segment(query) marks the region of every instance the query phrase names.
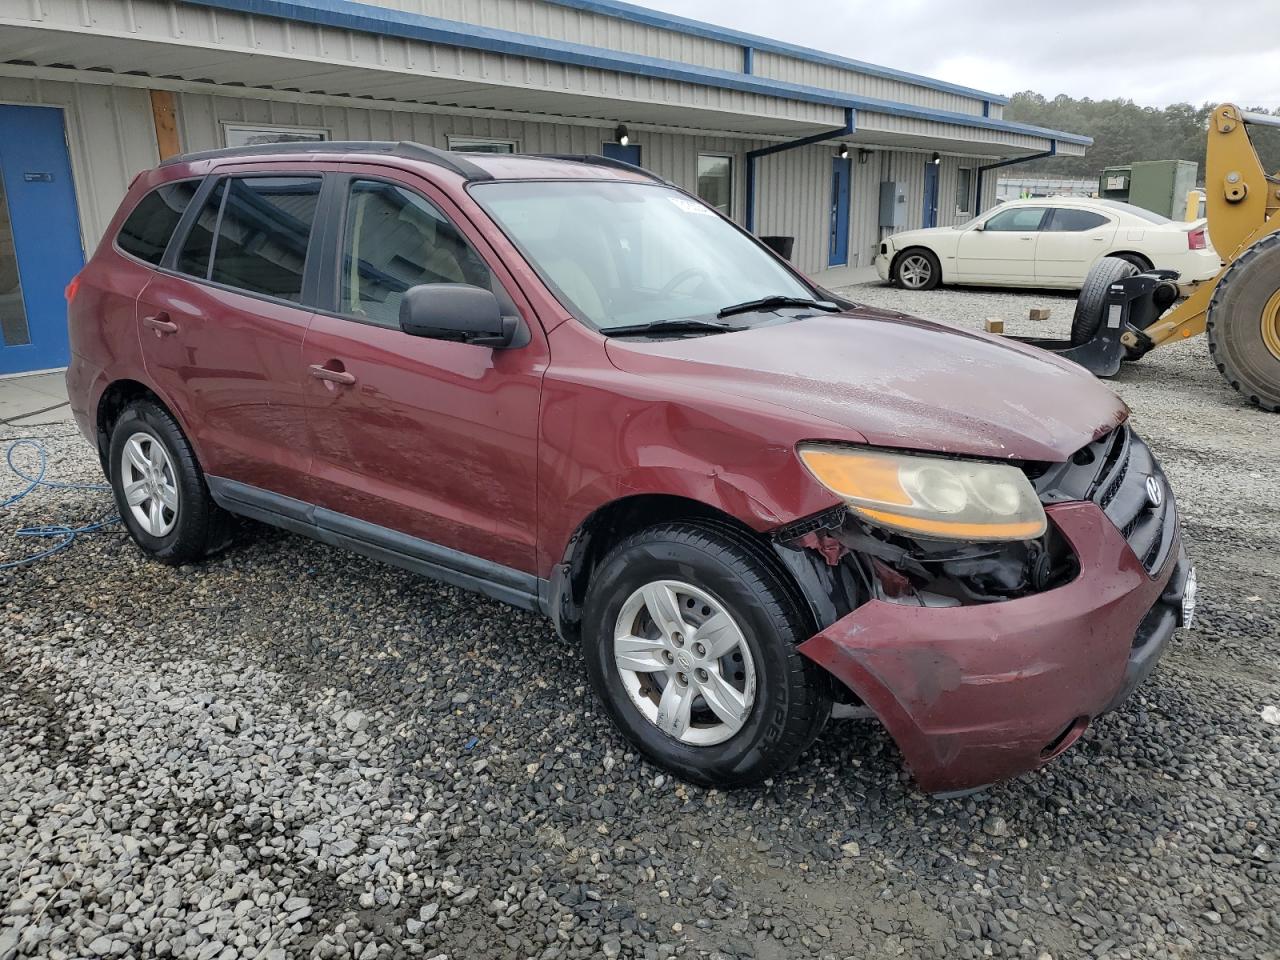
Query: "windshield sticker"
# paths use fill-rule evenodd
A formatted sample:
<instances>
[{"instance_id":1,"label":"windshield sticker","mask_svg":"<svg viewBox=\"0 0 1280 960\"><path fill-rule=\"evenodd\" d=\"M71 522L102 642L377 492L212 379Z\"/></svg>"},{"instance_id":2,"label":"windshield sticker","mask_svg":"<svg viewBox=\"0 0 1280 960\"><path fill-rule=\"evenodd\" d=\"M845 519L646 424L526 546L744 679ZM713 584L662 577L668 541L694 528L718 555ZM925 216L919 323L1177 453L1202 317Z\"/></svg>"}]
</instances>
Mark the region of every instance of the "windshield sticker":
<instances>
[{"instance_id":1,"label":"windshield sticker","mask_svg":"<svg viewBox=\"0 0 1280 960\"><path fill-rule=\"evenodd\" d=\"M673 196L667 198L681 210L686 213L710 216L714 216L714 212L709 208L695 201L690 200L683 197Z\"/></svg>"}]
</instances>

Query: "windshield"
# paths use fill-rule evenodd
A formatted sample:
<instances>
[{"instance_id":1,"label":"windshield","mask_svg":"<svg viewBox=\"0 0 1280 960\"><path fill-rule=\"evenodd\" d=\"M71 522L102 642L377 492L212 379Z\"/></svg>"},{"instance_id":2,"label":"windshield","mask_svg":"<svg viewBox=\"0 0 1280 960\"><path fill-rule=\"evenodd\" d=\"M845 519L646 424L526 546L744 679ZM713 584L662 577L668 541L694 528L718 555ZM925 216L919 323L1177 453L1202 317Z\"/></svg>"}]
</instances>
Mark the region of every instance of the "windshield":
<instances>
[{"instance_id":1,"label":"windshield","mask_svg":"<svg viewBox=\"0 0 1280 960\"><path fill-rule=\"evenodd\" d=\"M706 206L670 188L654 184L578 180L574 181L498 181L474 184L472 195L516 244L563 303L580 319L601 330L689 318L714 318L721 309L748 301L778 296L812 300L815 295L764 251Z\"/></svg>"}]
</instances>

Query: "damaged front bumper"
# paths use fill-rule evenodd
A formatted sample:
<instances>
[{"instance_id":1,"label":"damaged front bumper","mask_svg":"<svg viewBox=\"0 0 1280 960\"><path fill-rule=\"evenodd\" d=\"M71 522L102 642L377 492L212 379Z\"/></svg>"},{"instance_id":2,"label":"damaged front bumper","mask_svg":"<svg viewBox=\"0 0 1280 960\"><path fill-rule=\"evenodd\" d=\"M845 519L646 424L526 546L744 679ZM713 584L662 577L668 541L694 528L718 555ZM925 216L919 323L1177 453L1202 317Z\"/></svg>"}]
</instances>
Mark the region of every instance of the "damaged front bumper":
<instances>
[{"instance_id":1,"label":"damaged front bumper","mask_svg":"<svg viewBox=\"0 0 1280 960\"><path fill-rule=\"evenodd\" d=\"M1079 560L1079 574L1062 586L1000 602L931 608L872 598L799 646L799 651L828 670L878 716L896 742L921 789L934 793L970 790L1035 769L1073 744L1093 719L1118 706L1151 671L1183 615L1183 595L1190 568L1174 525L1170 546L1158 570L1149 573L1121 532L1098 504L1084 501L1050 505L1045 512Z\"/></svg>"}]
</instances>

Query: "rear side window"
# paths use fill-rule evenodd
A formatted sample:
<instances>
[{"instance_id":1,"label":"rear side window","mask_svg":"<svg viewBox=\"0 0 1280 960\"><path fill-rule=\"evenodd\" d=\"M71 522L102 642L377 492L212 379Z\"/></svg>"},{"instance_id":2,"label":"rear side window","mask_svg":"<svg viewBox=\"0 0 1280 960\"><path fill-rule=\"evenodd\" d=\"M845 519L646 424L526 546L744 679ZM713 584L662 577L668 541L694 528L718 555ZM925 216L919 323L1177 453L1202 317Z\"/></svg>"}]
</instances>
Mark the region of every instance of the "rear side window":
<instances>
[{"instance_id":1,"label":"rear side window","mask_svg":"<svg viewBox=\"0 0 1280 960\"><path fill-rule=\"evenodd\" d=\"M148 193L138 204L121 227L117 237L117 245L125 252L154 265L159 264L175 228L199 186L200 180L187 180L164 185Z\"/></svg>"},{"instance_id":2,"label":"rear side window","mask_svg":"<svg viewBox=\"0 0 1280 960\"><path fill-rule=\"evenodd\" d=\"M1108 218L1095 212L1068 208L1058 208L1053 211L1052 218L1046 230L1052 232L1081 232L1095 229L1108 223Z\"/></svg>"},{"instance_id":3,"label":"rear side window","mask_svg":"<svg viewBox=\"0 0 1280 960\"><path fill-rule=\"evenodd\" d=\"M191 225L178 256L177 269L181 272L207 280L211 250L226 184L225 180L218 183L210 193L199 213Z\"/></svg>"},{"instance_id":4,"label":"rear side window","mask_svg":"<svg viewBox=\"0 0 1280 960\"><path fill-rule=\"evenodd\" d=\"M229 179L215 238L209 280L254 293L296 302L301 302L305 262L321 186L321 177L246 177Z\"/></svg>"}]
</instances>

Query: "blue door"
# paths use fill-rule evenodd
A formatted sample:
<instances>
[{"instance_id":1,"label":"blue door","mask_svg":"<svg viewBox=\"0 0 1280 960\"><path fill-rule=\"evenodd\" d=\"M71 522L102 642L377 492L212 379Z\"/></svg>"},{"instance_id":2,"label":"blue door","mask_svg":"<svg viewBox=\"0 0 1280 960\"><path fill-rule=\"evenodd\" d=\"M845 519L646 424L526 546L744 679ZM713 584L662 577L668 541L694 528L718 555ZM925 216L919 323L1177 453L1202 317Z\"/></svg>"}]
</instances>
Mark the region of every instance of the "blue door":
<instances>
[{"instance_id":1,"label":"blue door","mask_svg":"<svg viewBox=\"0 0 1280 960\"><path fill-rule=\"evenodd\" d=\"M603 155L608 158L622 161L637 166L641 166L641 147L637 144L631 144L624 146L618 143L603 143Z\"/></svg>"},{"instance_id":2,"label":"blue door","mask_svg":"<svg viewBox=\"0 0 1280 960\"><path fill-rule=\"evenodd\" d=\"M64 367L69 359L65 287L83 265L81 235L61 110L56 108L0 105L0 375Z\"/></svg>"},{"instance_id":3,"label":"blue door","mask_svg":"<svg viewBox=\"0 0 1280 960\"><path fill-rule=\"evenodd\" d=\"M828 266L845 265L848 261L851 158L832 157L831 215L830 220L829 257Z\"/></svg>"},{"instance_id":4,"label":"blue door","mask_svg":"<svg viewBox=\"0 0 1280 960\"><path fill-rule=\"evenodd\" d=\"M939 165L929 160L925 167L924 194L924 206L921 225L925 228L931 228L937 226L938 212L938 194L939 190L938 175Z\"/></svg>"}]
</instances>

